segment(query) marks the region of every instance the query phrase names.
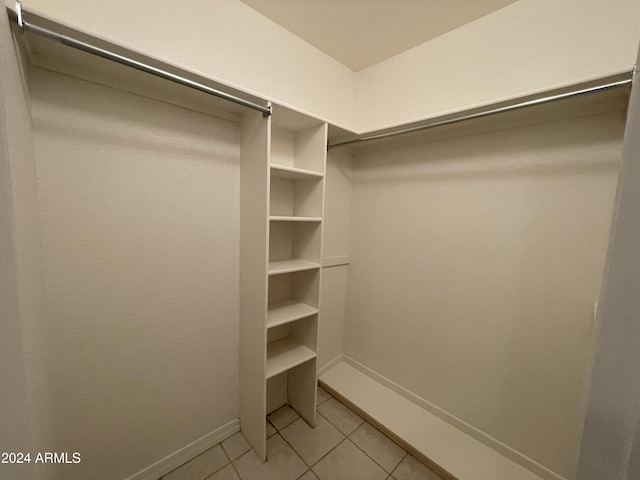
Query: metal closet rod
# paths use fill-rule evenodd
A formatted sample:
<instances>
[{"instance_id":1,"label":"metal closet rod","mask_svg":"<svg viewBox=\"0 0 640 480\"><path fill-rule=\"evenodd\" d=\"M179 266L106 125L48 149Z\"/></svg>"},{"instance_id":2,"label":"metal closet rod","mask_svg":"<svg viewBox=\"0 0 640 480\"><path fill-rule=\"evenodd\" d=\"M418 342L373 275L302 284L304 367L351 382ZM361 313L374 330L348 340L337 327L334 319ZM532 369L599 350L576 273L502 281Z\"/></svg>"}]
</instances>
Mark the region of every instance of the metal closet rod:
<instances>
[{"instance_id":1,"label":"metal closet rod","mask_svg":"<svg viewBox=\"0 0 640 480\"><path fill-rule=\"evenodd\" d=\"M521 101L507 105L496 107L495 104L486 106L483 110L474 113L466 114L462 112L457 116L439 121L438 120L425 124L379 134L370 135L365 137L329 144L328 149L351 145L361 144L370 141L384 139L429 129L442 126L454 124L465 121L516 110L528 107L570 98L576 96L604 91L627 85L631 85L633 72L629 72L630 78L595 86L558 94L551 95L526 101Z\"/></svg>"},{"instance_id":2,"label":"metal closet rod","mask_svg":"<svg viewBox=\"0 0 640 480\"><path fill-rule=\"evenodd\" d=\"M16 4L17 24L23 31L33 33L45 37L62 44L106 59L153 75L226 100L263 113L264 118L272 115L272 106L263 106L236 96L229 94L175 74L163 70L84 42L31 23L25 20L25 15L31 15L23 9L19 0Z\"/></svg>"}]
</instances>

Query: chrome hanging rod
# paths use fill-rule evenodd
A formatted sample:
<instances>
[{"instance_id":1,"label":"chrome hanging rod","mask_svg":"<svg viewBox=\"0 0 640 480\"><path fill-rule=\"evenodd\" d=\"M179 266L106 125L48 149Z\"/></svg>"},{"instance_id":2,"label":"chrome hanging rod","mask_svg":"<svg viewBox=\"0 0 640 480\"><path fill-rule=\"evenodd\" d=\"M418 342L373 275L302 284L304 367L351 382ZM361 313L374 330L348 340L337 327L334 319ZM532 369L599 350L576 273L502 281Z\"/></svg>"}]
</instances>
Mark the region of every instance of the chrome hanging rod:
<instances>
[{"instance_id":1,"label":"chrome hanging rod","mask_svg":"<svg viewBox=\"0 0 640 480\"><path fill-rule=\"evenodd\" d=\"M265 118L272 114L272 106L263 106L221 91L183 77L112 52L34 24L26 20L25 16L31 15L23 9L19 0L16 4L17 23L22 31L37 34L62 44L106 59L188 87L223 99L263 113Z\"/></svg>"},{"instance_id":2,"label":"chrome hanging rod","mask_svg":"<svg viewBox=\"0 0 640 480\"><path fill-rule=\"evenodd\" d=\"M371 135L360 138L333 143L328 145L328 149L351 145L358 145L370 141L390 138L410 133L426 130L437 127L454 124L465 121L520 109L574 97L581 95L594 93L608 90L632 84L632 72L629 72L629 78L592 87L584 88L564 93L556 94L534 99L501 106L489 105L482 110L474 113L466 114L463 112L458 116L441 120L436 119L429 123L384 133Z\"/></svg>"}]
</instances>

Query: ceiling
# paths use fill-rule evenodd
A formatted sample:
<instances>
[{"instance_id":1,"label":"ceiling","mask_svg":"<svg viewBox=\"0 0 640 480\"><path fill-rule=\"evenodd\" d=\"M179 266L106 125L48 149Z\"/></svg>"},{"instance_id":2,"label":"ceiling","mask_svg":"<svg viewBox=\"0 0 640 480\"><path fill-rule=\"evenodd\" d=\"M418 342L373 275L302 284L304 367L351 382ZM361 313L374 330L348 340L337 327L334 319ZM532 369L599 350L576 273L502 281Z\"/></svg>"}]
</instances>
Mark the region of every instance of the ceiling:
<instances>
[{"instance_id":1,"label":"ceiling","mask_svg":"<svg viewBox=\"0 0 640 480\"><path fill-rule=\"evenodd\" d=\"M386 59L495 11L517 0L242 0L244 3L353 70L357 71Z\"/></svg>"}]
</instances>

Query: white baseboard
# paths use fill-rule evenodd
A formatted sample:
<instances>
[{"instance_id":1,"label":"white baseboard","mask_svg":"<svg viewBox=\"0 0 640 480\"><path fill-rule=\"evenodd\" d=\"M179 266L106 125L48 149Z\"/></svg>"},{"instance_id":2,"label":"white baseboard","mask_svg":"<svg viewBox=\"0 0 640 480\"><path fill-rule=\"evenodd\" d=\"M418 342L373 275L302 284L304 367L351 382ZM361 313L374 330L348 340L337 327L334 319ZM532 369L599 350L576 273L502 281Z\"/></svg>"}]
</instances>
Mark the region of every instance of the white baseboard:
<instances>
[{"instance_id":1,"label":"white baseboard","mask_svg":"<svg viewBox=\"0 0 640 480\"><path fill-rule=\"evenodd\" d=\"M288 401L287 392L285 392L267 401L266 406L266 411L268 415L276 410L281 407L287 405Z\"/></svg>"},{"instance_id":2,"label":"white baseboard","mask_svg":"<svg viewBox=\"0 0 640 480\"><path fill-rule=\"evenodd\" d=\"M518 451L446 411L442 409L357 361L346 355L342 355L341 359L345 364L349 365L394 392L427 411L507 458L513 462L525 468L545 480L566 480L565 478ZM323 373L332 367L327 366L323 368ZM339 362L332 361L332 366Z\"/></svg>"},{"instance_id":3,"label":"white baseboard","mask_svg":"<svg viewBox=\"0 0 640 480\"><path fill-rule=\"evenodd\" d=\"M234 434L240 431L240 423L238 418L215 430L171 454L137 473L127 478L126 480L157 480L168 473L200 454Z\"/></svg>"},{"instance_id":4,"label":"white baseboard","mask_svg":"<svg viewBox=\"0 0 640 480\"><path fill-rule=\"evenodd\" d=\"M319 368L317 373L318 377L325 373L325 372L329 370L342 361L345 361L345 356L342 354L340 354L326 364L320 368Z\"/></svg>"}]
</instances>

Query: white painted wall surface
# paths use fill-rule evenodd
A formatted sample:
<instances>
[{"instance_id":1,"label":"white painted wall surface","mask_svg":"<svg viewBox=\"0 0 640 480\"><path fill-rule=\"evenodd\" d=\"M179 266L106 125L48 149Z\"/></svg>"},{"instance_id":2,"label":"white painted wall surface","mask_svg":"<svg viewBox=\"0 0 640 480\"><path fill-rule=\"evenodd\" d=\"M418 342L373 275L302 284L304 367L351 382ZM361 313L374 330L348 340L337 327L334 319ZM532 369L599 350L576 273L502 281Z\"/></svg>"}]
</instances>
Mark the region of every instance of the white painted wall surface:
<instances>
[{"instance_id":1,"label":"white painted wall surface","mask_svg":"<svg viewBox=\"0 0 640 480\"><path fill-rule=\"evenodd\" d=\"M583 437L581 445L577 480L635 480L640 478L640 270L640 118L640 91L636 83L633 88L625 134L625 146L610 237L606 271L604 276L598 312L598 338ZM634 81L638 79L637 72Z\"/></svg>"},{"instance_id":2,"label":"white painted wall surface","mask_svg":"<svg viewBox=\"0 0 640 480\"><path fill-rule=\"evenodd\" d=\"M30 324L40 318L40 313L39 236L37 232L37 201L35 175L35 160L28 102L25 89L21 81L20 62L13 45L6 16L0 15L0 131L0 452L29 452L33 450L31 426L32 422L27 379L28 365L24 339ZM15 480L30 480L34 477L33 464L14 465L0 462L0 477Z\"/></svg>"},{"instance_id":3,"label":"white painted wall surface","mask_svg":"<svg viewBox=\"0 0 640 480\"><path fill-rule=\"evenodd\" d=\"M280 104L302 111L357 132L371 131L631 70L640 33L640 4L633 0L522 0L380 63L355 73L238 0L168 2L138 1L84 2L77 0L30 0L26 8L75 28L179 66Z\"/></svg>"},{"instance_id":4,"label":"white painted wall surface","mask_svg":"<svg viewBox=\"0 0 640 480\"><path fill-rule=\"evenodd\" d=\"M171 63L280 104L330 120L334 124L352 126L355 122L355 74L348 68L268 19L238 0L184 0L180 2L146 0L130 2L124 0L98 1L64 0L28 0L24 8L122 46Z\"/></svg>"},{"instance_id":5,"label":"white painted wall surface","mask_svg":"<svg viewBox=\"0 0 640 480\"><path fill-rule=\"evenodd\" d=\"M46 312L46 319L37 325L36 335L46 340L34 355L36 448L40 451L81 452L82 463L69 466L48 466L40 479L111 479L128 477L238 417L239 128L237 124L145 98L52 73L38 70L30 78L34 124Z\"/></svg>"},{"instance_id":6,"label":"white painted wall surface","mask_svg":"<svg viewBox=\"0 0 640 480\"><path fill-rule=\"evenodd\" d=\"M344 353L478 430L480 437L489 436L566 478L573 477L583 418L583 389L592 346L593 304L598 298L620 157L624 115L620 111L451 139L358 155L354 170L351 243Z\"/></svg>"},{"instance_id":7,"label":"white painted wall surface","mask_svg":"<svg viewBox=\"0 0 640 480\"><path fill-rule=\"evenodd\" d=\"M343 151L329 151L327 157L324 223L323 253L325 259L336 259L348 260L349 248L349 237L351 217L351 199L353 168L353 155ZM343 353L343 345L348 265L338 265L324 268L323 272L321 298L321 313L319 319L318 364L319 369Z\"/></svg>"},{"instance_id":8,"label":"white painted wall surface","mask_svg":"<svg viewBox=\"0 0 640 480\"><path fill-rule=\"evenodd\" d=\"M349 237L351 217L351 198L354 156L343 149L327 151L325 206L325 215L323 255L328 258L345 256L349 254Z\"/></svg>"},{"instance_id":9,"label":"white painted wall surface","mask_svg":"<svg viewBox=\"0 0 640 480\"><path fill-rule=\"evenodd\" d=\"M511 5L357 73L357 128L362 132L401 124L598 78L631 70L634 64L640 32L640 3L635 0L520 0Z\"/></svg>"}]
</instances>

